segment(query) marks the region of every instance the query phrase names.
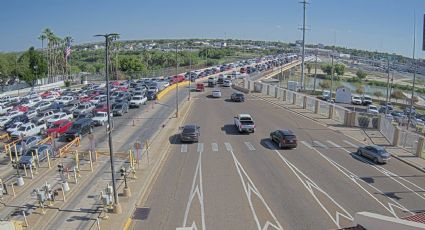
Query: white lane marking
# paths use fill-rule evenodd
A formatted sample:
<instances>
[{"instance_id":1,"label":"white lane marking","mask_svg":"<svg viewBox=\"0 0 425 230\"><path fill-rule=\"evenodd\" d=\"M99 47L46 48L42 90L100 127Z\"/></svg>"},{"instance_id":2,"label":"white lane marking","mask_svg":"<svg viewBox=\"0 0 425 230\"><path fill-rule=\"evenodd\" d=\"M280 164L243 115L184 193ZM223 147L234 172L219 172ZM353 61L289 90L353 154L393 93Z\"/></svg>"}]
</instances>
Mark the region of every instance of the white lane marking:
<instances>
[{"instance_id":1,"label":"white lane marking","mask_svg":"<svg viewBox=\"0 0 425 230\"><path fill-rule=\"evenodd\" d=\"M200 152L198 153L203 152L204 148L204 144L202 143L198 143L197 148L197 152Z\"/></svg>"},{"instance_id":2,"label":"white lane marking","mask_svg":"<svg viewBox=\"0 0 425 230\"><path fill-rule=\"evenodd\" d=\"M425 191L425 189L414 183L388 170L381 166L377 165L376 165L371 161L363 157L353 153L353 157L367 164L391 179L422 199L425 200L425 194L420 194L414 190L410 188L402 182L398 180L401 180L412 185L413 186L417 189L421 191ZM344 148L340 148L343 150L348 153L352 153L352 152Z\"/></svg>"},{"instance_id":3,"label":"white lane marking","mask_svg":"<svg viewBox=\"0 0 425 230\"><path fill-rule=\"evenodd\" d=\"M218 152L218 144L216 143L212 143L211 146L212 146L212 150L215 152Z\"/></svg>"},{"instance_id":4,"label":"white lane marking","mask_svg":"<svg viewBox=\"0 0 425 230\"><path fill-rule=\"evenodd\" d=\"M253 145L249 142L244 142L244 143L248 148L249 150L254 151L255 151L255 149Z\"/></svg>"},{"instance_id":5,"label":"white lane marking","mask_svg":"<svg viewBox=\"0 0 425 230\"><path fill-rule=\"evenodd\" d=\"M187 152L187 144L182 144L181 147L181 152Z\"/></svg>"},{"instance_id":6,"label":"white lane marking","mask_svg":"<svg viewBox=\"0 0 425 230\"><path fill-rule=\"evenodd\" d=\"M343 140L343 142L355 148L358 148L359 146L352 143L346 140Z\"/></svg>"},{"instance_id":7,"label":"white lane marking","mask_svg":"<svg viewBox=\"0 0 425 230\"><path fill-rule=\"evenodd\" d=\"M202 228L204 230L206 229L205 223L205 219L204 198L202 180L202 163L201 161L202 157L202 153L201 151L198 158L198 162L195 171L193 179L192 187L190 191L189 197L184 216L183 225L181 226L186 227L187 220L191 205L193 200L196 195L200 203ZM191 226L192 226L192 229L197 229L195 222L193 222ZM199 178L198 180L197 182L197 178Z\"/></svg>"},{"instance_id":8,"label":"white lane marking","mask_svg":"<svg viewBox=\"0 0 425 230\"><path fill-rule=\"evenodd\" d=\"M317 147L318 146L322 148L328 149L328 147L320 142L318 141L313 141L313 145L314 143L313 147Z\"/></svg>"},{"instance_id":9,"label":"white lane marking","mask_svg":"<svg viewBox=\"0 0 425 230\"><path fill-rule=\"evenodd\" d=\"M235 166L239 175L247 198L249 203L249 206L251 210L254 217L254 219L257 225L257 229L260 230L265 230L269 228L269 227L273 227L275 229L283 230L282 226L281 225L270 208L267 204L262 196L240 163L237 159L233 151L229 151L231 154L233 158ZM272 218L273 218L274 224L269 221L266 222L262 228L261 224L257 216L252 200L252 194L256 195L258 199L260 199ZM244 178L248 179L247 183Z\"/></svg>"},{"instance_id":10,"label":"white lane marking","mask_svg":"<svg viewBox=\"0 0 425 230\"><path fill-rule=\"evenodd\" d=\"M232 151L233 150L231 144L226 142L227 143L224 143L227 151Z\"/></svg>"},{"instance_id":11,"label":"white lane marking","mask_svg":"<svg viewBox=\"0 0 425 230\"><path fill-rule=\"evenodd\" d=\"M341 148L341 146L329 140L326 141L332 145L337 148Z\"/></svg>"},{"instance_id":12,"label":"white lane marking","mask_svg":"<svg viewBox=\"0 0 425 230\"><path fill-rule=\"evenodd\" d=\"M341 228L340 217L343 217L351 222L354 220L351 214L347 211L326 192L321 188L311 179L282 155L278 150L274 150L278 155L281 159L289 167L304 186L310 193L316 201L322 208L336 225L339 228ZM339 211L335 211L335 216L329 211L318 197L318 195L321 197L324 195L337 207L339 208ZM320 194L316 194L315 191L318 191Z\"/></svg>"},{"instance_id":13,"label":"white lane marking","mask_svg":"<svg viewBox=\"0 0 425 230\"><path fill-rule=\"evenodd\" d=\"M313 148L310 144L305 141L301 141L301 143L305 145L307 147L311 149L313 149Z\"/></svg>"},{"instance_id":14,"label":"white lane marking","mask_svg":"<svg viewBox=\"0 0 425 230\"><path fill-rule=\"evenodd\" d=\"M323 154L318 150L315 148L312 149L315 151L326 160L331 164L339 171L344 175L347 177L360 188L364 191L389 212L394 216L394 217L399 218L396 213L394 209L394 207L395 207L403 211L409 212L409 213L413 215L414 213L409 210L405 207L396 201L393 198L386 196L386 198L393 202L388 202L387 205L386 205L380 201L372 194L360 184L360 182L364 183L371 188L381 194L385 194L385 193L376 187L368 183L363 180L357 175L347 169L328 157Z\"/></svg>"}]
</instances>

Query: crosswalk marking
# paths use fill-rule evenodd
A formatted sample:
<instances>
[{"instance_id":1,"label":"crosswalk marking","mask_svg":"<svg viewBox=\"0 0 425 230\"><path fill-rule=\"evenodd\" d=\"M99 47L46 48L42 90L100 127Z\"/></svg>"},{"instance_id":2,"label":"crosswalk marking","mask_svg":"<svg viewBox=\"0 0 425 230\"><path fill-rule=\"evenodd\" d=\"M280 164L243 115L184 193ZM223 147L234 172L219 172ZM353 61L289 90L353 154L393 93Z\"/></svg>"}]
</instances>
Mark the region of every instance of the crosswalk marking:
<instances>
[{"instance_id":1,"label":"crosswalk marking","mask_svg":"<svg viewBox=\"0 0 425 230\"><path fill-rule=\"evenodd\" d=\"M313 144L317 146L320 146L322 148L329 148L327 146L318 141L313 141Z\"/></svg>"},{"instance_id":2,"label":"crosswalk marking","mask_svg":"<svg viewBox=\"0 0 425 230\"><path fill-rule=\"evenodd\" d=\"M341 146L329 140L326 141L332 145L337 148L341 148Z\"/></svg>"},{"instance_id":3,"label":"crosswalk marking","mask_svg":"<svg viewBox=\"0 0 425 230\"><path fill-rule=\"evenodd\" d=\"M344 140L342 141L349 145L355 148L356 148L360 147L346 140Z\"/></svg>"},{"instance_id":4,"label":"crosswalk marking","mask_svg":"<svg viewBox=\"0 0 425 230\"><path fill-rule=\"evenodd\" d=\"M233 147L229 144L231 143L226 142L225 145L227 151L233 151L232 148Z\"/></svg>"},{"instance_id":5,"label":"crosswalk marking","mask_svg":"<svg viewBox=\"0 0 425 230\"><path fill-rule=\"evenodd\" d=\"M181 147L181 152L187 152L187 144L182 144Z\"/></svg>"},{"instance_id":6,"label":"crosswalk marking","mask_svg":"<svg viewBox=\"0 0 425 230\"><path fill-rule=\"evenodd\" d=\"M313 148L310 144L305 141L299 141L307 147L311 149L313 149Z\"/></svg>"},{"instance_id":7,"label":"crosswalk marking","mask_svg":"<svg viewBox=\"0 0 425 230\"><path fill-rule=\"evenodd\" d=\"M246 146L247 146L249 150L254 151L255 151L255 149L253 145L249 142L244 142Z\"/></svg>"},{"instance_id":8,"label":"crosswalk marking","mask_svg":"<svg viewBox=\"0 0 425 230\"><path fill-rule=\"evenodd\" d=\"M212 146L212 150L215 152L219 151L218 150L218 144L216 143L212 143L211 146Z\"/></svg>"},{"instance_id":9,"label":"crosswalk marking","mask_svg":"<svg viewBox=\"0 0 425 230\"><path fill-rule=\"evenodd\" d=\"M204 144L202 143L198 143L197 150L197 152L203 152L204 146Z\"/></svg>"}]
</instances>

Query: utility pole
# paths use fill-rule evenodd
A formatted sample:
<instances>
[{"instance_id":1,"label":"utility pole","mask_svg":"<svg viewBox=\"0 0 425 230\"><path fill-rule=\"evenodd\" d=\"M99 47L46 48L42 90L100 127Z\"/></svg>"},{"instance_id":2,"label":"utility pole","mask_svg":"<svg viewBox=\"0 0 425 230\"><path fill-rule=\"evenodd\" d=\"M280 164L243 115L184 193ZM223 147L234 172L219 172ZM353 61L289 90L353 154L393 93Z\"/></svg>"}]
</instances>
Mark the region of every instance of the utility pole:
<instances>
[{"instance_id":1,"label":"utility pole","mask_svg":"<svg viewBox=\"0 0 425 230\"><path fill-rule=\"evenodd\" d=\"M413 104L413 100L415 88L416 74L417 69L416 66L415 54L416 44L416 36L415 38L416 32L416 22L415 13L414 16L414 21L413 40L413 70L414 68L413 75L413 79L411 95L410 106L407 126L406 130L407 129L408 131L412 117Z\"/></svg>"},{"instance_id":2,"label":"utility pole","mask_svg":"<svg viewBox=\"0 0 425 230\"><path fill-rule=\"evenodd\" d=\"M108 50L110 38L111 37L119 35L115 33L109 33L111 34L95 35L95 37L104 37L105 39L105 73L107 92L107 107L108 125L107 130L108 134L110 159L111 169L112 178L112 182L114 201L113 212L117 214L118 214L122 213L122 209L120 204L118 200L118 195L116 187L115 171L114 166L114 158L112 140L112 120L110 116L111 111L110 110L110 88L108 72L108 63L109 57Z\"/></svg>"},{"instance_id":3,"label":"utility pole","mask_svg":"<svg viewBox=\"0 0 425 230\"><path fill-rule=\"evenodd\" d=\"M333 54L334 56L334 52L332 49L331 58L331 80L330 95L330 100L332 100L333 94L333 89L334 73L334 59Z\"/></svg>"},{"instance_id":4,"label":"utility pole","mask_svg":"<svg viewBox=\"0 0 425 230\"><path fill-rule=\"evenodd\" d=\"M304 0L299 3L303 4L303 25L302 30L303 34L302 47L302 55L301 72L301 90L304 90L304 74L305 50L305 40L306 22L306 5L309 3L305 0Z\"/></svg>"},{"instance_id":5,"label":"utility pole","mask_svg":"<svg viewBox=\"0 0 425 230\"><path fill-rule=\"evenodd\" d=\"M315 56L315 66L314 81L313 92L315 95L316 91L316 83L317 73L317 69L318 53L318 49L316 49Z\"/></svg>"},{"instance_id":6,"label":"utility pole","mask_svg":"<svg viewBox=\"0 0 425 230\"><path fill-rule=\"evenodd\" d=\"M388 113L388 109L389 95L390 97L389 93L390 79L390 58L388 55L387 62L387 67L388 65L387 74L387 87L386 96L386 100L385 115L389 114Z\"/></svg>"},{"instance_id":7,"label":"utility pole","mask_svg":"<svg viewBox=\"0 0 425 230\"><path fill-rule=\"evenodd\" d=\"M179 101L178 96L179 86L179 82L174 83L177 84L176 87L176 118L178 118L179 110ZM176 79L179 79L177 78L178 74L178 55L177 57L178 53L178 45L176 42L176 47L175 51L176 57Z\"/></svg>"},{"instance_id":8,"label":"utility pole","mask_svg":"<svg viewBox=\"0 0 425 230\"><path fill-rule=\"evenodd\" d=\"M189 86L188 91L189 89L188 96L188 100L190 100L191 94L191 89L192 73L192 56L190 55L192 55L189 51L189 74L190 72L189 77Z\"/></svg>"}]
</instances>

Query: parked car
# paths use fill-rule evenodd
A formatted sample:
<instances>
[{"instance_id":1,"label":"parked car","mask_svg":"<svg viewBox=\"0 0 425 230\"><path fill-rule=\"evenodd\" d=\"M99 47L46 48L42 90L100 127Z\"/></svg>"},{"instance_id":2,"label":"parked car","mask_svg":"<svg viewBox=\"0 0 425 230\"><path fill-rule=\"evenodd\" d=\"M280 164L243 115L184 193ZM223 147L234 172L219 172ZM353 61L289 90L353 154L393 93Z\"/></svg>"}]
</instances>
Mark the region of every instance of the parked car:
<instances>
[{"instance_id":1,"label":"parked car","mask_svg":"<svg viewBox=\"0 0 425 230\"><path fill-rule=\"evenodd\" d=\"M180 138L181 142L198 142L200 134L200 128L198 125L194 124L189 124L182 127L180 127L181 132L180 134Z\"/></svg>"},{"instance_id":2,"label":"parked car","mask_svg":"<svg viewBox=\"0 0 425 230\"><path fill-rule=\"evenodd\" d=\"M24 123L20 122L13 122L6 130L6 132L10 134L11 133L18 130Z\"/></svg>"},{"instance_id":3,"label":"parked car","mask_svg":"<svg viewBox=\"0 0 425 230\"><path fill-rule=\"evenodd\" d=\"M223 87L231 87L232 84L230 80L224 80L223 83Z\"/></svg>"},{"instance_id":4,"label":"parked car","mask_svg":"<svg viewBox=\"0 0 425 230\"><path fill-rule=\"evenodd\" d=\"M17 130L11 133L11 138L13 139L17 139L22 137L31 136L33 136L42 133L47 130L47 127L45 123L40 123L36 124L32 123L27 123L25 124L24 124Z\"/></svg>"},{"instance_id":5,"label":"parked car","mask_svg":"<svg viewBox=\"0 0 425 230\"><path fill-rule=\"evenodd\" d=\"M72 114L68 114L63 112L58 112L60 113L55 113L51 118L47 120L47 123L53 123L60 120L67 119L67 120L71 120L73 119L73 115Z\"/></svg>"},{"instance_id":6,"label":"parked car","mask_svg":"<svg viewBox=\"0 0 425 230\"><path fill-rule=\"evenodd\" d=\"M54 150L52 146L48 144L41 144L43 145L39 145L31 147L30 149L26 151L24 155L23 154L19 160L19 167L23 168L24 166L28 168L31 166L34 167L36 166L36 161L37 157L36 154L38 154L38 158L39 162L46 160L48 153L50 157L51 157L55 155Z\"/></svg>"},{"instance_id":7,"label":"parked car","mask_svg":"<svg viewBox=\"0 0 425 230\"><path fill-rule=\"evenodd\" d=\"M64 135L65 140L70 141L71 141L78 137L81 138L85 135L91 133L92 133L92 123L93 123L91 118L82 118L77 120L76 120L68 130L68 131L65 132Z\"/></svg>"},{"instance_id":8,"label":"parked car","mask_svg":"<svg viewBox=\"0 0 425 230\"><path fill-rule=\"evenodd\" d=\"M48 120L54 116L54 112L52 111L47 111L43 112L39 112L36 117L31 120L35 123L47 122L47 120Z\"/></svg>"},{"instance_id":9,"label":"parked car","mask_svg":"<svg viewBox=\"0 0 425 230\"><path fill-rule=\"evenodd\" d=\"M203 92L205 89L205 87L203 83L197 83L196 86L196 91L199 92Z\"/></svg>"},{"instance_id":10,"label":"parked car","mask_svg":"<svg viewBox=\"0 0 425 230\"><path fill-rule=\"evenodd\" d=\"M146 103L147 99L146 97L142 96L133 96L133 97L130 102L129 107L132 108L134 107L138 108L144 104ZM148 94L150 93L154 93L155 92L149 91Z\"/></svg>"},{"instance_id":11,"label":"parked car","mask_svg":"<svg viewBox=\"0 0 425 230\"><path fill-rule=\"evenodd\" d=\"M29 122L29 120L27 116L23 114L23 115L16 116L11 119L6 123L4 124L4 128L7 129L8 129L16 123L20 122L25 124Z\"/></svg>"},{"instance_id":12,"label":"parked car","mask_svg":"<svg viewBox=\"0 0 425 230\"><path fill-rule=\"evenodd\" d=\"M373 105L368 105L367 109L367 113L376 114L380 113L379 112L377 107Z\"/></svg>"},{"instance_id":13,"label":"parked car","mask_svg":"<svg viewBox=\"0 0 425 230\"><path fill-rule=\"evenodd\" d=\"M18 155L21 155L31 147L37 145L38 142L42 140L43 139L39 136L28 136L30 137L25 137L20 141L16 144L16 153L14 147L11 148L11 153L15 156L17 151Z\"/></svg>"},{"instance_id":14,"label":"parked car","mask_svg":"<svg viewBox=\"0 0 425 230\"><path fill-rule=\"evenodd\" d=\"M390 157L390 155L383 147L375 145L367 145L369 146L360 147L358 148L357 153L359 155L367 158L371 160L375 163L386 163L389 161Z\"/></svg>"},{"instance_id":15,"label":"parked car","mask_svg":"<svg viewBox=\"0 0 425 230\"><path fill-rule=\"evenodd\" d=\"M245 98L244 99L244 94L235 92L236 93L232 93L231 96L231 98L230 99L235 102L244 102Z\"/></svg>"},{"instance_id":16,"label":"parked car","mask_svg":"<svg viewBox=\"0 0 425 230\"><path fill-rule=\"evenodd\" d=\"M73 115L74 117L78 117L80 114L84 114L91 113L94 108L94 106L90 103L85 103L81 104L77 107L78 108L74 110Z\"/></svg>"},{"instance_id":17,"label":"parked car","mask_svg":"<svg viewBox=\"0 0 425 230\"><path fill-rule=\"evenodd\" d=\"M272 141L273 141L277 144L279 148L296 148L297 146L297 139L294 133L290 130L277 130L275 131L270 133L270 137Z\"/></svg>"},{"instance_id":18,"label":"parked car","mask_svg":"<svg viewBox=\"0 0 425 230\"><path fill-rule=\"evenodd\" d=\"M352 101L351 99L352 103L352 104L357 105L361 105L362 104L362 100L360 96L352 96Z\"/></svg>"},{"instance_id":19,"label":"parked car","mask_svg":"<svg viewBox=\"0 0 425 230\"><path fill-rule=\"evenodd\" d=\"M94 125L97 125L102 126L106 123L108 122L108 117L107 112L99 112L95 113L95 114L92 119ZM112 113L111 116L112 118Z\"/></svg>"},{"instance_id":20,"label":"parked car","mask_svg":"<svg viewBox=\"0 0 425 230\"><path fill-rule=\"evenodd\" d=\"M114 116L122 116L126 113L128 113L128 104L126 103L119 103L114 106L112 111Z\"/></svg>"},{"instance_id":21,"label":"parked car","mask_svg":"<svg viewBox=\"0 0 425 230\"><path fill-rule=\"evenodd\" d=\"M59 137L69 129L73 123L67 119L62 119L64 120L59 120L49 124L47 131L47 135L51 136L53 133L54 137Z\"/></svg>"},{"instance_id":22,"label":"parked car","mask_svg":"<svg viewBox=\"0 0 425 230\"><path fill-rule=\"evenodd\" d=\"M367 95L363 95L362 98L362 104L368 106L366 105L371 105L372 103L372 97L371 97Z\"/></svg>"},{"instance_id":23,"label":"parked car","mask_svg":"<svg viewBox=\"0 0 425 230\"><path fill-rule=\"evenodd\" d=\"M157 93L156 93L152 91L148 91L146 95L147 99L150 100L155 100L157 96Z\"/></svg>"}]
</instances>

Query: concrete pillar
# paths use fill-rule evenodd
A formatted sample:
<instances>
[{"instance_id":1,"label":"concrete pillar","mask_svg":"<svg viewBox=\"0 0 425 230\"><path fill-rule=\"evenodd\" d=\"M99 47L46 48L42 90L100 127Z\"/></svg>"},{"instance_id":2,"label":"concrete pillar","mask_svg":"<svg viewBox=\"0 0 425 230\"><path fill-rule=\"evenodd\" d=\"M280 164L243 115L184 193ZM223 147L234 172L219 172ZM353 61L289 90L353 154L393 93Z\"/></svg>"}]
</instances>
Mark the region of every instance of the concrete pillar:
<instances>
[{"instance_id":1,"label":"concrete pillar","mask_svg":"<svg viewBox=\"0 0 425 230\"><path fill-rule=\"evenodd\" d=\"M315 103L314 113L317 114L319 113L320 103L321 102L317 99L316 98Z\"/></svg>"},{"instance_id":2,"label":"concrete pillar","mask_svg":"<svg viewBox=\"0 0 425 230\"><path fill-rule=\"evenodd\" d=\"M286 93L287 95L287 92L284 88L282 91L282 100L285 101L287 100Z\"/></svg>"},{"instance_id":3,"label":"concrete pillar","mask_svg":"<svg viewBox=\"0 0 425 230\"><path fill-rule=\"evenodd\" d=\"M292 104L296 105L294 104L296 104L296 100L297 96L294 92L293 95L293 99Z\"/></svg>"},{"instance_id":4,"label":"concrete pillar","mask_svg":"<svg viewBox=\"0 0 425 230\"><path fill-rule=\"evenodd\" d=\"M378 116L378 120L377 123L378 121L377 128L378 130L382 130L380 129L381 125L382 116Z\"/></svg>"},{"instance_id":5,"label":"concrete pillar","mask_svg":"<svg viewBox=\"0 0 425 230\"><path fill-rule=\"evenodd\" d=\"M393 139L393 143L392 144L393 146L397 146L399 145L400 137L400 133L401 131L399 127L395 127Z\"/></svg>"},{"instance_id":6,"label":"concrete pillar","mask_svg":"<svg viewBox=\"0 0 425 230\"><path fill-rule=\"evenodd\" d=\"M329 108L329 112L328 117L329 119L333 119L334 115L334 105L330 105Z\"/></svg>"},{"instance_id":7,"label":"concrete pillar","mask_svg":"<svg viewBox=\"0 0 425 230\"><path fill-rule=\"evenodd\" d=\"M278 91L280 89L275 86L274 87L274 92L275 98L276 98L280 97L278 95Z\"/></svg>"},{"instance_id":8,"label":"concrete pillar","mask_svg":"<svg viewBox=\"0 0 425 230\"><path fill-rule=\"evenodd\" d=\"M245 89L249 89L248 83L249 85L249 83L247 79L243 79L243 84Z\"/></svg>"},{"instance_id":9,"label":"concrete pillar","mask_svg":"<svg viewBox=\"0 0 425 230\"><path fill-rule=\"evenodd\" d=\"M266 95L270 95L270 85L267 85L267 90L266 93L267 91Z\"/></svg>"},{"instance_id":10,"label":"concrete pillar","mask_svg":"<svg viewBox=\"0 0 425 230\"><path fill-rule=\"evenodd\" d=\"M303 109L306 109L307 105L307 96L303 96Z\"/></svg>"},{"instance_id":11,"label":"concrete pillar","mask_svg":"<svg viewBox=\"0 0 425 230\"><path fill-rule=\"evenodd\" d=\"M418 140L416 152L416 156L419 157L423 157L422 154L423 156L422 151L423 153L422 149L423 150L425 138L422 136L420 136Z\"/></svg>"}]
</instances>

